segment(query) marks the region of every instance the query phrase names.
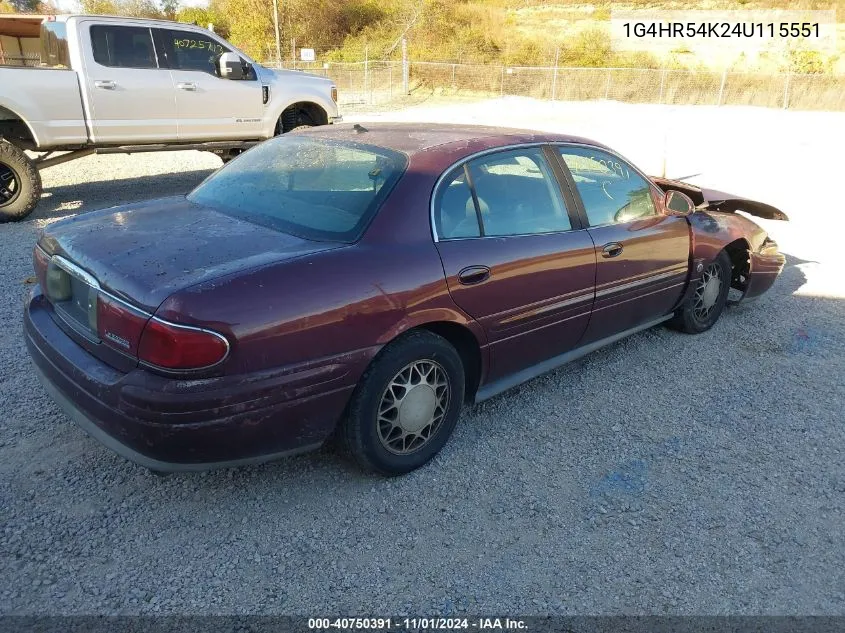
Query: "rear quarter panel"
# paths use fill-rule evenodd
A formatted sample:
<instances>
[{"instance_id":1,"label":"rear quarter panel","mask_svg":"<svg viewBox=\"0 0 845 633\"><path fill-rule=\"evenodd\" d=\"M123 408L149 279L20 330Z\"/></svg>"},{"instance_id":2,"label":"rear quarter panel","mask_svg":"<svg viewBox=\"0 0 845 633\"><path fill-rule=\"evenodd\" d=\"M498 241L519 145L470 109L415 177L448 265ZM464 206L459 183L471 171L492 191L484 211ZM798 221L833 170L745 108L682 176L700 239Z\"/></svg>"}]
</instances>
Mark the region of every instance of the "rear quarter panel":
<instances>
[{"instance_id":1,"label":"rear quarter panel","mask_svg":"<svg viewBox=\"0 0 845 633\"><path fill-rule=\"evenodd\" d=\"M39 148L45 148L80 145L87 143L87 132L77 72L66 69L17 68L0 68L0 119L14 115L26 123Z\"/></svg>"},{"instance_id":2,"label":"rear quarter panel","mask_svg":"<svg viewBox=\"0 0 845 633\"><path fill-rule=\"evenodd\" d=\"M334 365L333 374L347 374L346 384L354 384L381 347L408 329L433 321L449 321L468 325L479 338L481 334L454 305L449 297L441 265L433 245L399 245L374 247L361 243L354 245L206 282L177 293L165 300L156 314L163 318L207 327L226 335L232 343L231 355L225 369L226 373L247 373L288 366Z\"/></svg>"}]
</instances>

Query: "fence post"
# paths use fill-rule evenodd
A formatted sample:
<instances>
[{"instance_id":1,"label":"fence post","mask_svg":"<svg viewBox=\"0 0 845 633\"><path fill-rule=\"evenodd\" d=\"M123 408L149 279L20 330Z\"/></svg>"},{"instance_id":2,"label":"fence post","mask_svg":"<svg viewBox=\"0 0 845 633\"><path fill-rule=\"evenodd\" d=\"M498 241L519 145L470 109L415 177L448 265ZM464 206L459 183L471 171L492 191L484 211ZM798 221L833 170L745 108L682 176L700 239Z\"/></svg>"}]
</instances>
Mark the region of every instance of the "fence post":
<instances>
[{"instance_id":1,"label":"fence post","mask_svg":"<svg viewBox=\"0 0 845 633\"><path fill-rule=\"evenodd\" d=\"M558 73L558 68L560 48L559 47L556 49L555 56L552 83L551 99L552 101L556 100L556 88Z\"/></svg>"},{"instance_id":2,"label":"fence post","mask_svg":"<svg viewBox=\"0 0 845 633\"><path fill-rule=\"evenodd\" d=\"M663 104L663 99L665 80L667 70L664 68L661 72L660 92L659 93L658 104Z\"/></svg>"},{"instance_id":3,"label":"fence post","mask_svg":"<svg viewBox=\"0 0 845 633\"><path fill-rule=\"evenodd\" d=\"M455 76L456 72L456 64L453 63L452 66L451 70L451 74L452 90L454 91L456 88Z\"/></svg>"},{"instance_id":4,"label":"fence post","mask_svg":"<svg viewBox=\"0 0 845 633\"><path fill-rule=\"evenodd\" d=\"M789 91L790 85L791 73L787 73L786 76L784 91L783 109L788 109L789 97Z\"/></svg>"},{"instance_id":5,"label":"fence post","mask_svg":"<svg viewBox=\"0 0 845 633\"><path fill-rule=\"evenodd\" d=\"M722 103L727 74L727 67L723 71L721 81L718 98L717 105L718 106L722 105Z\"/></svg>"},{"instance_id":6,"label":"fence post","mask_svg":"<svg viewBox=\"0 0 845 633\"><path fill-rule=\"evenodd\" d=\"M393 73L393 64L394 63L390 62L389 69L389 101L392 101L393 83L392 77Z\"/></svg>"},{"instance_id":7,"label":"fence post","mask_svg":"<svg viewBox=\"0 0 845 633\"><path fill-rule=\"evenodd\" d=\"M365 98L369 104L372 104L372 100L369 89L369 76L368 72L369 68L368 61L368 46L365 46L364 57L364 88Z\"/></svg>"},{"instance_id":8,"label":"fence post","mask_svg":"<svg viewBox=\"0 0 845 633\"><path fill-rule=\"evenodd\" d=\"M409 63L407 49L407 41L404 37L402 40L402 54L403 76L403 94L408 95L409 93Z\"/></svg>"},{"instance_id":9,"label":"fence post","mask_svg":"<svg viewBox=\"0 0 845 633\"><path fill-rule=\"evenodd\" d=\"M606 82L604 99L607 100L609 97L609 93L611 82L611 77L612 69L608 68L607 71L607 75Z\"/></svg>"},{"instance_id":10,"label":"fence post","mask_svg":"<svg viewBox=\"0 0 845 633\"><path fill-rule=\"evenodd\" d=\"M504 82L505 72L505 68L503 65L501 68L500 89L500 96L504 95L503 94Z\"/></svg>"}]
</instances>

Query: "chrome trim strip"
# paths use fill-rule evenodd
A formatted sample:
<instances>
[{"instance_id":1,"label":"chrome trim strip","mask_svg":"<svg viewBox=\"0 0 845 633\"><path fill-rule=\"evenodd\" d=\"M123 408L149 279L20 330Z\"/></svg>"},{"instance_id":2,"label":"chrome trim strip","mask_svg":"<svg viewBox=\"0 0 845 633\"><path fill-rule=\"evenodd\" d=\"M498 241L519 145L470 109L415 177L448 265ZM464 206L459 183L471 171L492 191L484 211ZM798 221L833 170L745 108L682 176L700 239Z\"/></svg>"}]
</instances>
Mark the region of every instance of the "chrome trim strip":
<instances>
[{"instance_id":1,"label":"chrome trim strip","mask_svg":"<svg viewBox=\"0 0 845 633\"><path fill-rule=\"evenodd\" d=\"M505 319L499 322L501 325L510 324L521 321L528 318L534 317L562 308L584 302L588 300L593 300L594 296L593 289L573 297L559 301L534 309L526 310Z\"/></svg>"},{"instance_id":2,"label":"chrome trim strip","mask_svg":"<svg viewBox=\"0 0 845 633\"><path fill-rule=\"evenodd\" d=\"M53 255L49 260L69 274L76 277L99 291L101 288L99 283L95 277L80 267L61 256L57 255Z\"/></svg>"},{"instance_id":3,"label":"chrome trim strip","mask_svg":"<svg viewBox=\"0 0 845 633\"><path fill-rule=\"evenodd\" d=\"M617 286L601 289L596 289L595 297L597 299L606 295L620 293L649 283L682 275L686 275L687 271L686 267L682 270L678 269L662 273L658 273Z\"/></svg>"},{"instance_id":4,"label":"chrome trim strip","mask_svg":"<svg viewBox=\"0 0 845 633\"><path fill-rule=\"evenodd\" d=\"M105 296L142 316L150 318L154 315L116 296L103 288L95 277L77 265L59 255L55 255L51 256L42 250L50 260L70 274L76 276Z\"/></svg>"}]
</instances>

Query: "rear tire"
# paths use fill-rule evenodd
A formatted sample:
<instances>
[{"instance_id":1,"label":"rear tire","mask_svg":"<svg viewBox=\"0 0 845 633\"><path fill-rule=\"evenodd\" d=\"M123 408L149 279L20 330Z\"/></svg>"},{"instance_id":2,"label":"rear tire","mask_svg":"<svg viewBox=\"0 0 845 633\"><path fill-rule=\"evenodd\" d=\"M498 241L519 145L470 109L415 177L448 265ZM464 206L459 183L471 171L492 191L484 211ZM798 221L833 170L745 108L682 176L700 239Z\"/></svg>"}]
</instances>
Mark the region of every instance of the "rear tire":
<instances>
[{"instance_id":1,"label":"rear tire","mask_svg":"<svg viewBox=\"0 0 845 633\"><path fill-rule=\"evenodd\" d=\"M453 346L442 337L427 331L415 331L391 343L381 351L362 377L350 401L340 434L347 448L363 468L391 476L404 474L423 466L439 452L451 436L463 405L465 384L464 371L460 356Z\"/></svg>"},{"instance_id":2,"label":"rear tire","mask_svg":"<svg viewBox=\"0 0 845 633\"><path fill-rule=\"evenodd\" d=\"M0 222L18 221L30 214L37 204L41 196L42 186L40 175L33 161L18 147L6 141L0 141Z\"/></svg>"},{"instance_id":3,"label":"rear tire","mask_svg":"<svg viewBox=\"0 0 845 633\"><path fill-rule=\"evenodd\" d=\"M732 266L730 258L725 251L721 251L713 261L706 265L695 285L691 294L669 322L669 326L685 333L696 334L707 331L716 323L724 309L730 289L732 277Z\"/></svg>"}]
</instances>

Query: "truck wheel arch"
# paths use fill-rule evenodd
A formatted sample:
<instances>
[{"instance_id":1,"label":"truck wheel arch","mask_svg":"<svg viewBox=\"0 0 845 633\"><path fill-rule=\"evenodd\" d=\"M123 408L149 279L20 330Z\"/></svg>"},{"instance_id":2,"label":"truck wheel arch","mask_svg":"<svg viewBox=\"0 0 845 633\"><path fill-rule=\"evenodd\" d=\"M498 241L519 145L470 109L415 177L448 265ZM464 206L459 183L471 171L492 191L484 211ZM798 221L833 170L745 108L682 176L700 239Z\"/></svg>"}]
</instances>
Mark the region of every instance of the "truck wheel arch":
<instances>
[{"instance_id":1,"label":"truck wheel arch","mask_svg":"<svg viewBox=\"0 0 845 633\"><path fill-rule=\"evenodd\" d=\"M274 135L282 134L302 125L312 125L316 126L328 124L328 112L320 105L312 101L299 101L287 105L283 110L277 120Z\"/></svg>"},{"instance_id":2,"label":"truck wheel arch","mask_svg":"<svg viewBox=\"0 0 845 633\"><path fill-rule=\"evenodd\" d=\"M0 138L4 138L11 143L26 149L34 149L38 146L37 138L29 123L8 106L0 105Z\"/></svg>"}]
</instances>

